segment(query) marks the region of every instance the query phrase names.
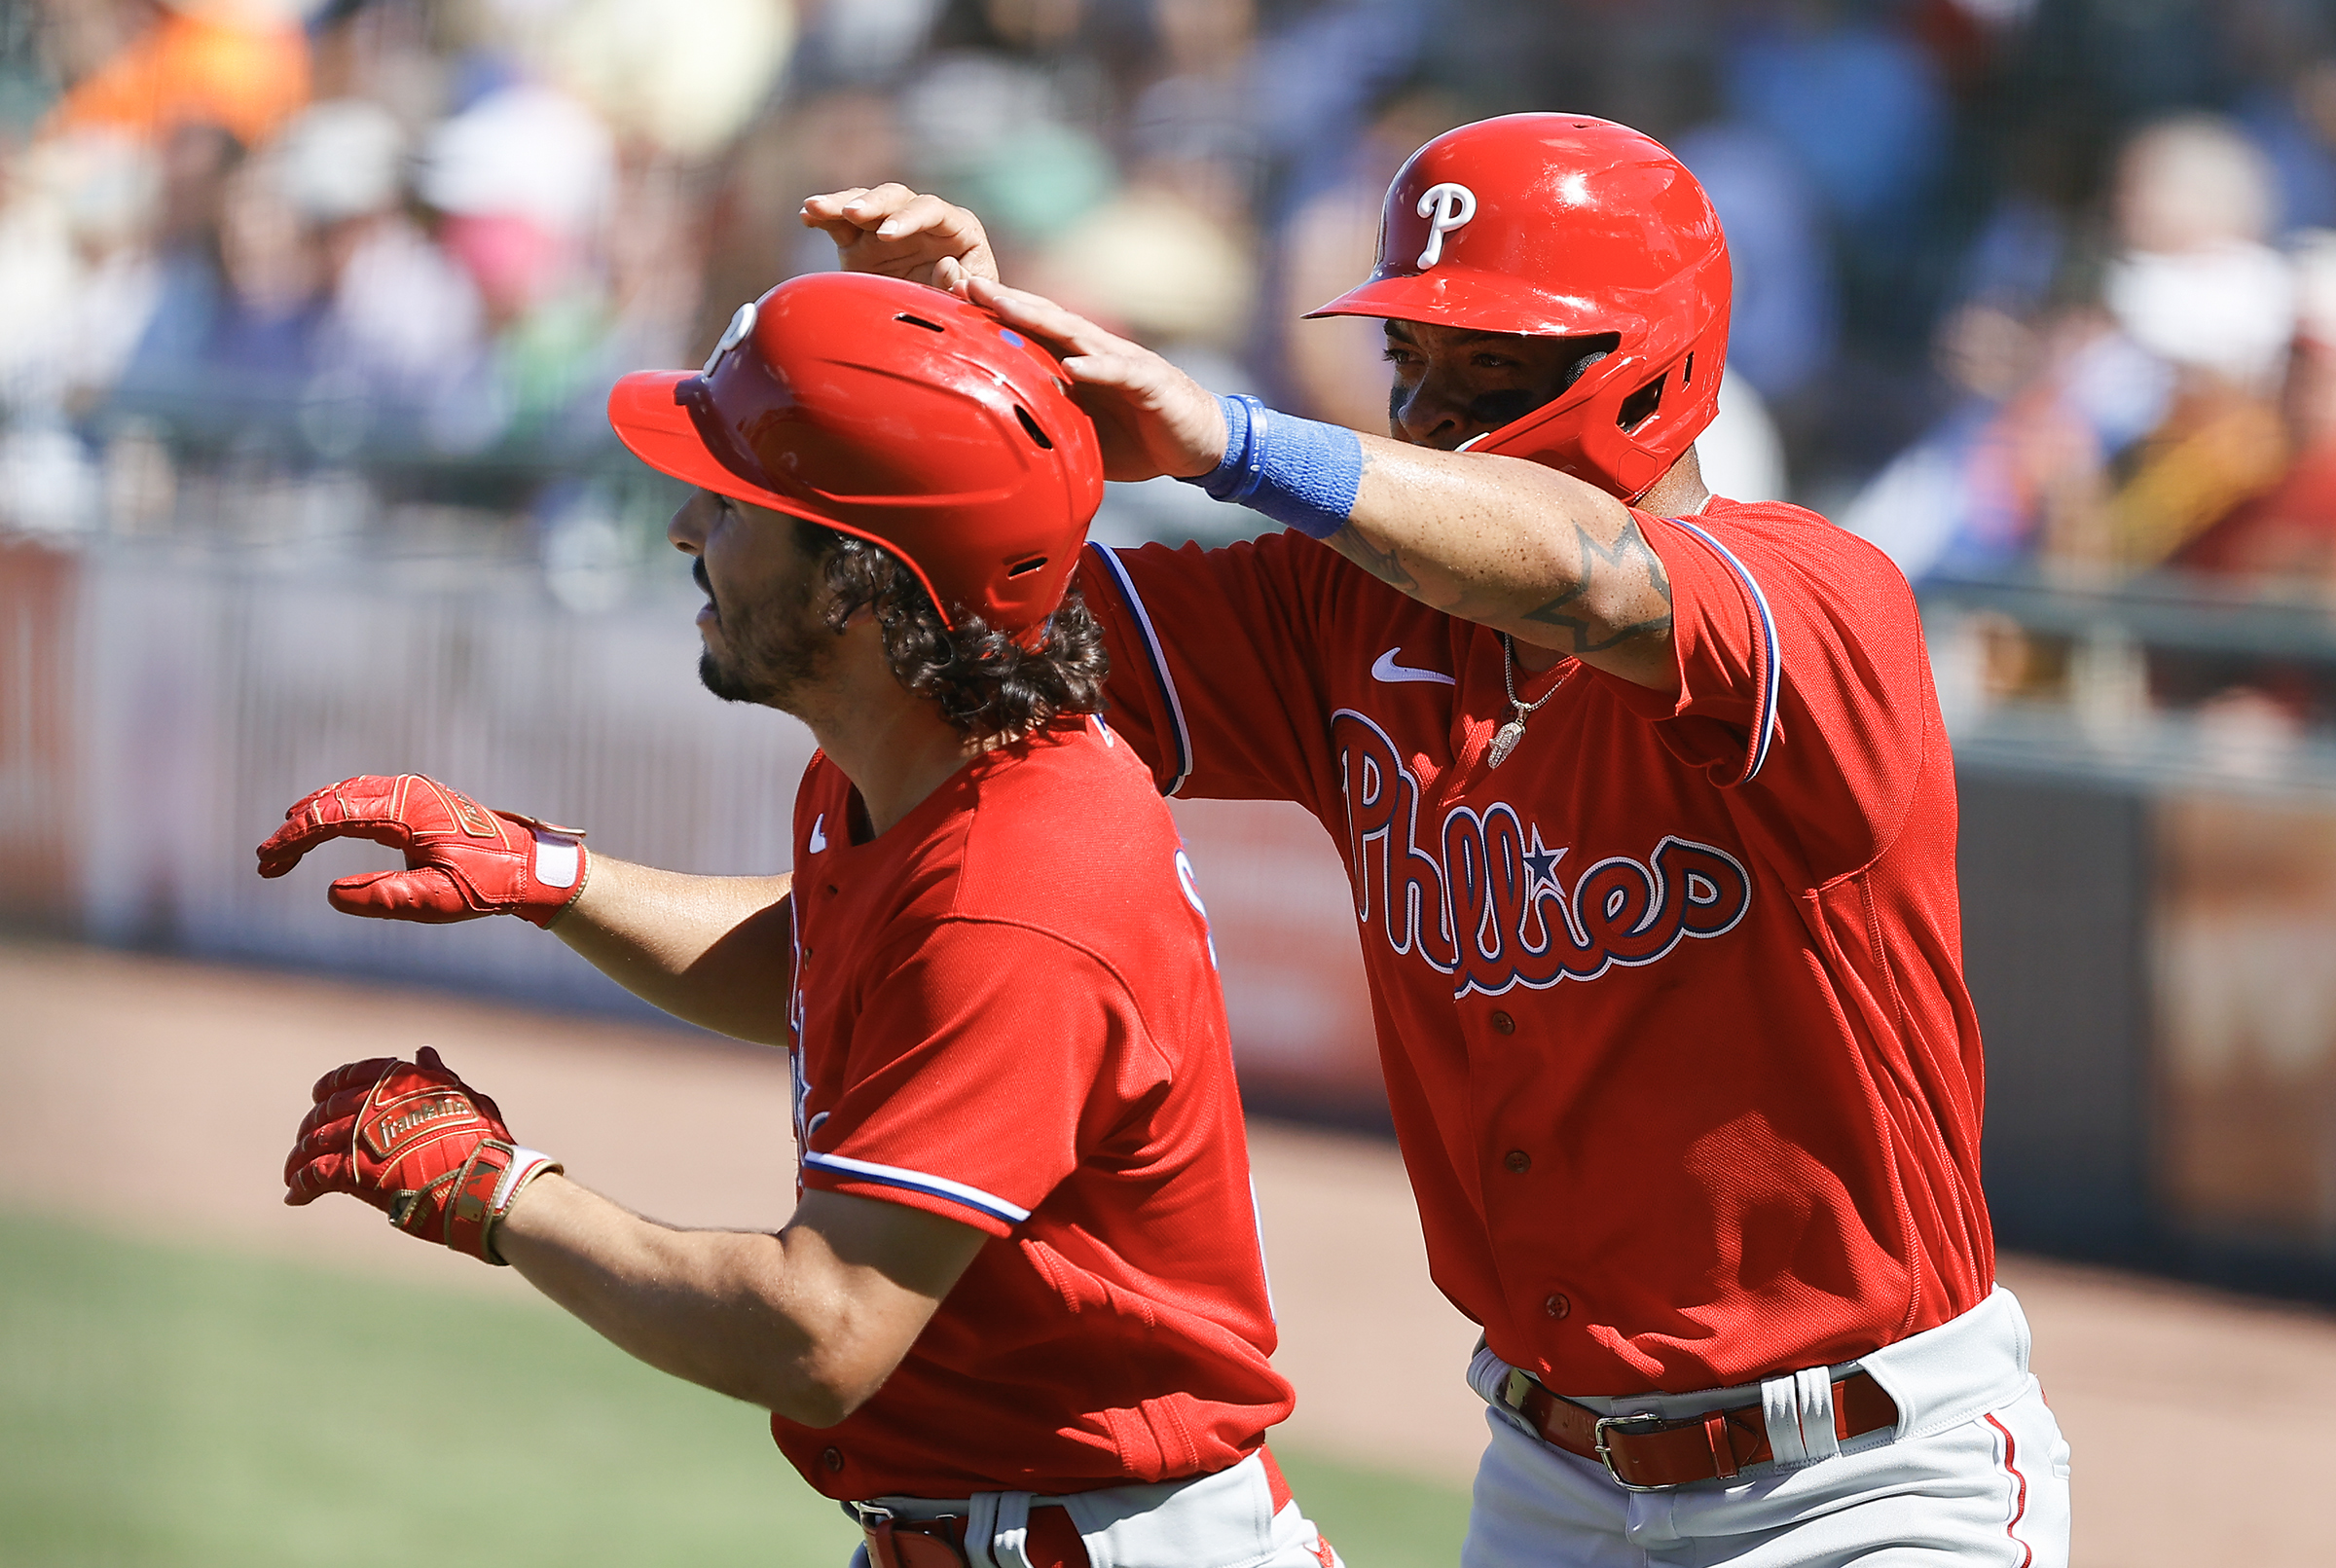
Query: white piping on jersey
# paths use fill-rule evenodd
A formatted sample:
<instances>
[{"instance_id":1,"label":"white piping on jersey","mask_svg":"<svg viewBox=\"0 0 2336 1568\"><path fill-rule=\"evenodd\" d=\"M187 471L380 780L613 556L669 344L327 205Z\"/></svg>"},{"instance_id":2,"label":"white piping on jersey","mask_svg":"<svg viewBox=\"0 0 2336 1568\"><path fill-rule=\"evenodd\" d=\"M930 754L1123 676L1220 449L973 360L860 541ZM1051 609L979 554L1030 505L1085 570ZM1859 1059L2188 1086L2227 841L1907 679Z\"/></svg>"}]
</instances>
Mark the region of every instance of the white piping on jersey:
<instances>
[{"instance_id":1,"label":"white piping on jersey","mask_svg":"<svg viewBox=\"0 0 2336 1568\"><path fill-rule=\"evenodd\" d=\"M1400 644L1384 651L1371 666L1370 673L1372 678L1384 683L1428 682L1456 686L1456 679L1451 675L1430 669L1403 666L1396 663L1395 656L1402 651Z\"/></svg>"},{"instance_id":2,"label":"white piping on jersey","mask_svg":"<svg viewBox=\"0 0 2336 1568\"><path fill-rule=\"evenodd\" d=\"M827 847L827 841L823 831L823 814L816 817L807 841L807 851L812 854L822 853Z\"/></svg>"},{"instance_id":3,"label":"white piping on jersey","mask_svg":"<svg viewBox=\"0 0 2336 1568\"><path fill-rule=\"evenodd\" d=\"M830 1153L807 1151L801 1157L806 1166L883 1185L942 1197L1015 1225L1029 1220L1030 1211L978 1188L929 1174Z\"/></svg>"},{"instance_id":4,"label":"white piping on jersey","mask_svg":"<svg viewBox=\"0 0 2336 1568\"><path fill-rule=\"evenodd\" d=\"M1781 652L1772 614L1762 588L1740 560L1707 530L1682 517L1667 520L1697 535L1728 564L1746 587L1757 609L1767 656L1767 668L1754 715L1755 748L1752 760L1740 783L1749 783L1764 767L1779 719L1777 711L1780 692Z\"/></svg>"},{"instance_id":5,"label":"white piping on jersey","mask_svg":"<svg viewBox=\"0 0 2336 1568\"><path fill-rule=\"evenodd\" d=\"M1169 797L1178 794L1193 768L1193 751L1181 699L1149 611L1113 550L1090 541L1088 547L1104 565L1135 616L1155 678L1166 699L1175 730L1176 763L1173 779L1161 792Z\"/></svg>"}]
</instances>

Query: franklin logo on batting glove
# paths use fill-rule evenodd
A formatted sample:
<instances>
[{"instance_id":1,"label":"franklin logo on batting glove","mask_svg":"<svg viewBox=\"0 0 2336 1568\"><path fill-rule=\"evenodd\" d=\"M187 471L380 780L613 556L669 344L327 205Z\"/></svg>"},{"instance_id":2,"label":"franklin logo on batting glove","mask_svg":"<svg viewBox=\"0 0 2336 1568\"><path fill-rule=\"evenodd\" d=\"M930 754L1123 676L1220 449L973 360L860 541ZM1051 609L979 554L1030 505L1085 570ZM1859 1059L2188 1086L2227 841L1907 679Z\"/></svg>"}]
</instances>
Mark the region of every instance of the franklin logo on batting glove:
<instances>
[{"instance_id":1,"label":"franklin logo on batting glove","mask_svg":"<svg viewBox=\"0 0 2336 1568\"><path fill-rule=\"evenodd\" d=\"M493 1229L530 1180L562 1167L547 1155L516 1146L493 1101L470 1088L426 1045L414 1063L375 1058L344 1066L319 1079L284 1168L287 1205L302 1206L330 1191L346 1192L384 1211L394 1227L498 1266L504 1262L493 1246Z\"/></svg>"}]
</instances>

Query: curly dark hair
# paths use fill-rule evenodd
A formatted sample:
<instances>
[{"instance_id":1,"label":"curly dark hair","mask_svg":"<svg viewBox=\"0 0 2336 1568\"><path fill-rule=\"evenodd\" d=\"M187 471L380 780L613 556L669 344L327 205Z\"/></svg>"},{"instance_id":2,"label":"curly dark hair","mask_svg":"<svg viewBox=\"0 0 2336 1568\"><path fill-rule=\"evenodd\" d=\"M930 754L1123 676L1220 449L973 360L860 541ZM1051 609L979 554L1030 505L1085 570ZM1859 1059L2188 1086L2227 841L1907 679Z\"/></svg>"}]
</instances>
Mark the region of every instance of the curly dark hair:
<instances>
[{"instance_id":1,"label":"curly dark hair","mask_svg":"<svg viewBox=\"0 0 2336 1568\"><path fill-rule=\"evenodd\" d=\"M960 612L956 629L947 627L917 575L895 557L866 540L797 518L797 542L806 554L821 562L831 597L822 621L836 633L861 608L873 612L892 672L906 691L934 701L949 723L970 739L1013 741L1061 715L1100 711L1109 666L1102 630L1074 587L1049 618L1042 645L1035 652L969 613Z\"/></svg>"}]
</instances>

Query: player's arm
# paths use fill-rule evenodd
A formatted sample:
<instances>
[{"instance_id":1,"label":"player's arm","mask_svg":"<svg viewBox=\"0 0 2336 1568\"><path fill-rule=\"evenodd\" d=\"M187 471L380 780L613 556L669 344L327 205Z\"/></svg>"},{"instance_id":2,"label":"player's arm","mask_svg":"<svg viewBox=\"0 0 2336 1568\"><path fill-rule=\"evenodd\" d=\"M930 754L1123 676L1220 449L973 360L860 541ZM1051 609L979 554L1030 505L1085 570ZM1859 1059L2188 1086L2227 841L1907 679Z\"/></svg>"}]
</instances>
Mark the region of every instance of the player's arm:
<instances>
[{"instance_id":1,"label":"player's arm","mask_svg":"<svg viewBox=\"0 0 2336 1568\"><path fill-rule=\"evenodd\" d=\"M590 881L552 928L552 934L625 988L667 1012L709 1030L750 1041L785 1047L792 968L791 873L761 877L691 876L595 856Z\"/></svg>"},{"instance_id":2,"label":"player's arm","mask_svg":"<svg viewBox=\"0 0 2336 1568\"><path fill-rule=\"evenodd\" d=\"M403 853L403 868L341 877L328 887L328 901L345 914L441 925L505 913L550 930L595 966L650 1003L692 1023L745 1039L785 1045L792 948L788 876L728 878L684 875L635 865L589 852L582 831L490 808L425 775L353 777L316 791L290 807L281 825L257 849L260 876L284 877L311 850L333 838L363 838Z\"/></svg>"},{"instance_id":3,"label":"player's arm","mask_svg":"<svg viewBox=\"0 0 2336 1568\"><path fill-rule=\"evenodd\" d=\"M1449 614L1510 633L1516 640L1577 656L1596 668L1656 690L1676 691L1669 580L1627 506L1585 482L1522 459L1426 449L1274 414L1258 423L1272 430L1277 454L1303 453L1295 472L1303 522L1261 502L1259 508L1309 532L1402 592ZM1105 331L1049 300L975 278L963 291L1010 324L1055 346L1100 433L1108 478L1134 481L1163 474L1198 479L1220 469L1236 435L1221 400L1156 353Z\"/></svg>"},{"instance_id":4,"label":"player's arm","mask_svg":"<svg viewBox=\"0 0 2336 1568\"><path fill-rule=\"evenodd\" d=\"M414 1063L376 1058L339 1068L317 1081L284 1168L285 1202L300 1207L331 1191L350 1194L385 1211L397 1229L488 1262L513 1264L545 1294L625 1350L661 1369L814 1426L839 1422L880 1387L988 1237L983 1230L940 1216L869 1198L814 1189L778 1235L675 1229L644 1220L563 1178L558 1161L517 1144L496 1106L424 1046Z\"/></svg>"},{"instance_id":5,"label":"player's arm","mask_svg":"<svg viewBox=\"0 0 2336 1568\"><path fill-rule=\"evenodd\" d=\"M640 1218L559 1175L530 1183L495 1233L499 1253L545 1295L629 1354L665 1371L818 1428L841 1421L878 1391L988 1237L972 1226L904 1206L834 1192L809 1191L788 1225L776 1235L676 1230Z\"/></svg>"},{"instance_id":6,"label":"player's arm","mask_svg":"<svg viewBox=\"0 0 2336 1568\"><path fill-rule=\"evenodd\" d=\"M1595 667L1659 691L1677 691L1669 578L1626 505L1594 487L1524 459L1442 452L1360 434L1360 470L1341 515L1324 517L1323 541L1399 590L1449 614L1506 631L1521 641L1578 656ZM999 287L996 263L977 217L935 197L891 185L815 197L804 204L803 221L835 238L843 266L952 287L1058 347L1103 438L1108 477L1120 480L1206 476L1224 459L1230 434L1218 399L1165 360L1038 296Z\"/></svg>"}]
</instances>

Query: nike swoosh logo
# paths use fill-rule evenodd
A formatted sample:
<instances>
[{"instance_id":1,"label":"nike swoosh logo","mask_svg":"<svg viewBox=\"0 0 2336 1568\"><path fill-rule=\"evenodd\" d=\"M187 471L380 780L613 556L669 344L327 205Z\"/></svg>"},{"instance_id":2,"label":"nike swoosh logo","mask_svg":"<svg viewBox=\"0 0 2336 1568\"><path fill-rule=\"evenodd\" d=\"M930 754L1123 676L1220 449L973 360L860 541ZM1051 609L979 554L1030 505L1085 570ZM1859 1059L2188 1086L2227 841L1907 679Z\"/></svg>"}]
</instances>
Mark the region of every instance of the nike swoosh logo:
<instances>
[{"instance_id":1,"label":"nike swoosh logo","mask_svg":"<svg viewBox=\"0 0 2336 1568\"><path fill-rule=\"evenodd\" d=\"M827 846L827 841L823 831L823 814L816 819L808 840L808 851L813 854L823 852Z\"/></svg>"},{"instance_id":2,"label":"nike swoosh logo","mask_svg":"<svg viewBox=\"0 0 2336 1568\"><path fill-rule=\"evenodd\" d=\"M1386 649L1371 666L1370 675L1376 680L1387 683L1425 682L1457 686L1453 676L1433 670L1404 666L1396 663L1395 657L1401 650L1400 646Z\"/></svg>"}]
</instances>

